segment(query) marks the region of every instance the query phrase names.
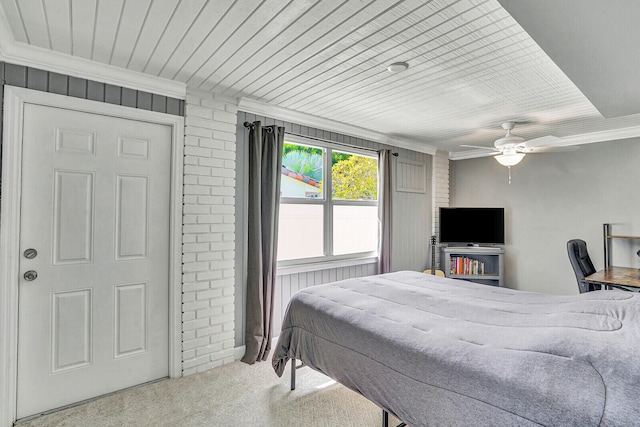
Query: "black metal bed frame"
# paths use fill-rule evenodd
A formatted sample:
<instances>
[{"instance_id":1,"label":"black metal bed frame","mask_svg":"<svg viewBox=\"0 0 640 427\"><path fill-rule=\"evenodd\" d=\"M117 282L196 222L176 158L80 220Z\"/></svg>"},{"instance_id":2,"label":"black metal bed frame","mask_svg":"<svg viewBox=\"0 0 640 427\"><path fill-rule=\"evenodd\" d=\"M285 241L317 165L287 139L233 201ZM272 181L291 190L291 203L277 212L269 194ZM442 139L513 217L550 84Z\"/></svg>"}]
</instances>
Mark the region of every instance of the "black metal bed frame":
<instances>
[{"instance_id":1,"label":"black metal bed frame","mask_svg":"<svg viewBox=\"0 0 640 427\"><path fill-rule=\"evenodd\" d=\"M290 388L292 391L295 390L296 384L296 369L308 366L303 364L305 363L296 364L296 359L292 357L291 362L291 386ZM386 409L382 409L382 427L389 427L389 413ZM406 423L402 422L395 427L406 427Z\"/></svg>"}]
</instances>

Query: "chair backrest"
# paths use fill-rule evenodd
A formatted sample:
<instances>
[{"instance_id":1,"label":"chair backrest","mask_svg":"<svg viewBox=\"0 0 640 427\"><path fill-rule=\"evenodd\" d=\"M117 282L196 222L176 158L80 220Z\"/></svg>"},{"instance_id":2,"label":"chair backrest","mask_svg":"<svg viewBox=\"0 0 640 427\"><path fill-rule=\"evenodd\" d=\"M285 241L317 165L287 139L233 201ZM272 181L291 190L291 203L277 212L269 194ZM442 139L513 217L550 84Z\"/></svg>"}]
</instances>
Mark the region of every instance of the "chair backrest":
<instances>
[{"instance_id":1,"label":"chair backrest","mask_svg":"<svg viewBox=\"0 0 640 427\"><path fill-rule=\"evenodd\" d=\"M588 292L594 290L593 286L591 286L585 281L585 277L597 272L588 254L586 242L580 239L574 239L567 242L567 248L570 261L576 276L580 293Z\"/></svg>"}]
</instances>

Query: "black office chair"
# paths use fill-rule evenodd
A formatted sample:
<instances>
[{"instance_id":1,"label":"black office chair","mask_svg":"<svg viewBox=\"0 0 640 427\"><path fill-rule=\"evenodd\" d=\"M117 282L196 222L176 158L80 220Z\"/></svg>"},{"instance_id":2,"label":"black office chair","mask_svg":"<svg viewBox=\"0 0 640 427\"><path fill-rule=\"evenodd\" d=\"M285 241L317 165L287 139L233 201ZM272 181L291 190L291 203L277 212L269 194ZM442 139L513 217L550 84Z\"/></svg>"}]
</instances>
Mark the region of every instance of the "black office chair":
<instances>
[{"instance_id":1,"label":"black office chair","mask_svg":"<svg viewBox=\"0 0 640 427\"><path fill-rule=\"evenodd\" d=\"M600 289L600 285L596 285L585 282L585 277L597 272L588 254L586 242L579 239L573 239L567 242L567 248L570 261L576 276L580 293L588 292Z\"/></svg>"}]
</instances>

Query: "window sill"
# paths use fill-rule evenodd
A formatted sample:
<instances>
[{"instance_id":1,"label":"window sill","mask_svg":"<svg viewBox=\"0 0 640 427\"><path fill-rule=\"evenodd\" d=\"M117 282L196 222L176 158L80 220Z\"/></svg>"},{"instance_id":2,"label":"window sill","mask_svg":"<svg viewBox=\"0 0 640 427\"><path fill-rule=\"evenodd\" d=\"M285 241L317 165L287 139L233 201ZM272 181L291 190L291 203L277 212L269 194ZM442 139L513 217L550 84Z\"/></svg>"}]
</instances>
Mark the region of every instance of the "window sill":
<instances>
[{"instance_id":1,"label":"window sill","mask_svg":"<svg viewBox=\"0 0 640 427\"><path fill-rule=\"evenodd\" d=\"M310 263L278 267L277 269L276 276L279 276L298 273L338 268L377 263L378 259L377 257L365 257L361 258L354 258L337 260L316 262Z\"/></svg>"}]
</instances>

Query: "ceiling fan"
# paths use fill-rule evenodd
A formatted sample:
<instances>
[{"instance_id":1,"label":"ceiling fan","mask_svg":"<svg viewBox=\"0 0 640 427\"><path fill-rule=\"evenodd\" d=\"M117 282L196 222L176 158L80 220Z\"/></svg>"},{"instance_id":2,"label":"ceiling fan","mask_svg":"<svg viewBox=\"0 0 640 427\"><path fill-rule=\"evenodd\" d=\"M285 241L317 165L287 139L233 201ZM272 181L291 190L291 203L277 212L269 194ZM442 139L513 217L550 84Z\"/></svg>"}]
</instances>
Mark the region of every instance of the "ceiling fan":
<instances>
[{"instance_id":1,"label":"ceiling fan","mask_svg":"<svg viewBox=\"0 0 640 427\"><path fill-rule=\"evenodd\" d=\"M511 181L510 167L518 164L525 156L525 154L532 153L550 151L559 147L552 147L561 139L552 135L526 140L522 137L511 134L511 129L512 131L517 123L513 121L507 121L502 124L502 128L506 131L506 135L494 141L494 148L469 145L461 145L464 147L485 149L501 153L493 156L500 164L509 168L509 184Z\"/></svg>"}]
</instances>

